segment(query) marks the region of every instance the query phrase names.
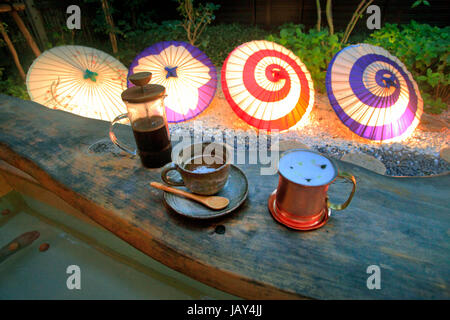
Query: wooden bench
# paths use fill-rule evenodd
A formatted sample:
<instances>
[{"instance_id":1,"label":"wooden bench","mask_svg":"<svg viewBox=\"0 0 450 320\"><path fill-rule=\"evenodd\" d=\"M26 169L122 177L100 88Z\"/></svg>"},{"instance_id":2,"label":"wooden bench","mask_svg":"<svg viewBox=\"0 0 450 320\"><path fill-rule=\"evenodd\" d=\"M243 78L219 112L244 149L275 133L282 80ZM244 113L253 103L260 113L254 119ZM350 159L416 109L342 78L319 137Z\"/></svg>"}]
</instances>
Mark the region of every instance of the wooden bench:
<instances>
[{"instance_id":1,"label":"wooden bench","mask_svg":"<svg viewBox=\"0 0 450 320\"><path fill-rule=\"evenodd\" d=\"M421 178L415 177L399 178L380 175L349 163L337 161L339 168L356 176L358 188L353 201L345 211L333 212L328 223L321 229L309 232L292 231L274 221L267 208L267 199L278 183L277 175L261 176L258 165L239 165L249 179L249 195L247 201L234 213L218 219L207 221L197 221L181 217L164 207L161 191L149 187L148 183L153 180L159 181L160 170L143 169L138 158L119 153L94 152L89 147L97 141L107 138L109 123L76 116L66 112L52 110L35 103L0 94L0 158L30 175L43 186L92 219L146 254L176 270L214 287L245 298L268 299L312 298L325 299L449 299L450 225L449 174ZM372 265L380 266L381 274L381 290L367 288L367 268ZM336 202L346 199L349 186L343 183L330 188L330 197ZM225 234L215 233L217 225L225 226ZM131 134L130 129L124 126L123 130Z\"/></svg>"}]
</instances>

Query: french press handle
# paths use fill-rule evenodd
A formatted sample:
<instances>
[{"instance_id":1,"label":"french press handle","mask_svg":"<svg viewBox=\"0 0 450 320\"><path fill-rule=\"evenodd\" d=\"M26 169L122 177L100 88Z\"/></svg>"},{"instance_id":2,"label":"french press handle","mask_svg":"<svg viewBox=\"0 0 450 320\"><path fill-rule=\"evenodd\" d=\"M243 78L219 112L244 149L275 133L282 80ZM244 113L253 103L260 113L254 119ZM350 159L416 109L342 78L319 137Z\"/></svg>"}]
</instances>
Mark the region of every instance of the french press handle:
<instances>
[{"instance_id":1,"label":"french press handle","mask_svg":"<svg viewBox=\"0 0 450 320\"><path fill-rule=\"evenodd\" d=\"M118 122L123 119L128 119L129 121L128 113L124 113L116 117L112 122L110 126L109 135L112 142L122 150L132 155L136 155L137 150L131 148L127 146L123 142L119 142L119 141L114 132L114 125Z\"/></svg>"}]
</instances>

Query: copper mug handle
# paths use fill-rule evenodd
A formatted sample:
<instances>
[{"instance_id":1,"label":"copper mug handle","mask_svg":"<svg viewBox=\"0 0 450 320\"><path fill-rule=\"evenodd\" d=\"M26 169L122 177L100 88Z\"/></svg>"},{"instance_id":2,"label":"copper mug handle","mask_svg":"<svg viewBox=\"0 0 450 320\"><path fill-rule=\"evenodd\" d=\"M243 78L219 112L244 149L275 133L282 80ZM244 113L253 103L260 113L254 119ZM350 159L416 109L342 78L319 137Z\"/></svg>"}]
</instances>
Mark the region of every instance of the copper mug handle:
<instances>
[{"instance_id":1,"label":"copper mug handle","mask_svg":"<svg viewBox=\"0 0 450 320\"><path fill-rule=\"evenodd\" d=\"M349 197L344 203L340 204L334 204L329 201L328 196L326 199L327 207L332 209L338 211L345 209L350 203L353 197L356 190L356 180L354 176L349 174L345 172L341 172L337 177L340 178L345 179L351 182L353 186Z\"/></svg>"}]
</instances>

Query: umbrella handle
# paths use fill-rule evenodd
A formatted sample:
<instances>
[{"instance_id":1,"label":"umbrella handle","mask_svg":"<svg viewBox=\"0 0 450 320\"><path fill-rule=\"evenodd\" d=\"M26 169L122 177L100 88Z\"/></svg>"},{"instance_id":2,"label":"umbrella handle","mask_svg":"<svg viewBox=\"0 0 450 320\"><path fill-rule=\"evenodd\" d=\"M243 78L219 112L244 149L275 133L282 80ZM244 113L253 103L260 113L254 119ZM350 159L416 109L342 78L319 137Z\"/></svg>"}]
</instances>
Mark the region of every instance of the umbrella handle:
<instances>
[{"instance_id":1,"label":"umbrella handle","mask_svg":"<svg viewBox=\"0 0 450 320\"><path fill-rule=\"evenodd\" d=\"M113 130L116 123L123 119L129 119L128 114L127 112L116 117L111 123L110 129L109 131L109 135L112 142L121 149L133 155L136 155L136 149L133 150L118 140Z\"/></svg>"}]
</instances>

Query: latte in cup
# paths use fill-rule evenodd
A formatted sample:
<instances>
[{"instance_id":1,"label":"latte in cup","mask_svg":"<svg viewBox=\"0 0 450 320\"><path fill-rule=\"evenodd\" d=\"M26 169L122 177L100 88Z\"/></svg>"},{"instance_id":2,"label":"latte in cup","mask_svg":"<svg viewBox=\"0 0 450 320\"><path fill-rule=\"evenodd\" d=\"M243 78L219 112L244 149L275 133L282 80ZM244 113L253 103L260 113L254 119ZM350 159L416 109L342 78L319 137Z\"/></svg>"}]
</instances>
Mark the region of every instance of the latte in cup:
<instances>
[{"instance_id":1,"label":"latte in cup","mask_svg":"<svg viewBox=\"0 0 450 320\"><path fill-rule=\"evenodd\" d=\"M181 149L172 151L172 156L173 162L164 166L161 172L161 178L166 184L178 186L184 186L191 192L202 195L213 195L220 191L225 185L228 179L230 169L232 152L230 147L224 143L208 142L202 142L188 145ZM175 179L167 174L172 170L176 170L180 173L182 180Z\"/></svg>"},{"instance_id":2,"label":"latte in cup","mask_svg":"<svg viewBox=\"0 0 450 320\"><path fill-rule=\"evenodd\" d=\"M206 173L213 172L220 168L224 163L223 157L216 157L200 155L192 158L182 165L183 168L188 171L194 173Z\"/></svg>"},{"instance_id":3,"label":"latte in cup","mask_svg":"<svg viewBox=\"0 0 450 320\"><path fill-rule=\"evenodd\" d=\"M337 173L334 166L329 159L317 153L302 149L287 153L281 157L279 164L279 171L282 176L294 183L309 186L320 186L328 184L336 177Z\"/></svg>"}]
</instances>

